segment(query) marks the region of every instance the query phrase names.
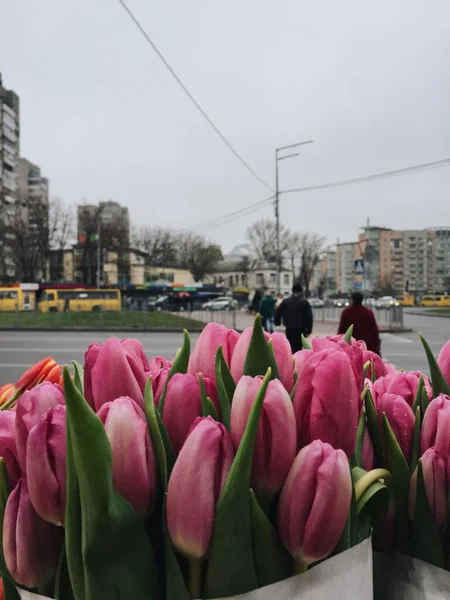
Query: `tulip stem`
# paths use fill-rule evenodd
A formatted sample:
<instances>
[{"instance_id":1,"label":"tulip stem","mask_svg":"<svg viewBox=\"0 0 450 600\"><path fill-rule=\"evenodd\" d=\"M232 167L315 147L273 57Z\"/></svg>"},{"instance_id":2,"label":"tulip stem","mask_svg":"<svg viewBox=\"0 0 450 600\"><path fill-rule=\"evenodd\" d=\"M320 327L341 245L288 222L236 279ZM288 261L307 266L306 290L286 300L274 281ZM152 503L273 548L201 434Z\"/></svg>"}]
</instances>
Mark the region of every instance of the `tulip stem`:
<instances>
[{"instance_id":1,"label":"tulip stem","mask_svg":"<svg viewBox=\"0 0 450 600\"><path fill-rule=\"evenodd\" d=\"M297 558L295 561L294 568L294 575L298 575L301 574L306 573L308 568L308 564L304 562L301 558Z\"/></svg>"},{"instance_id":2,"label":"tulip stem","mask_svg":"<svg viewBox=\"0 0 450 600\"><path fill-rule=\"evenodd\" d=\"M202 571L203 565L202 561L193 559L189 561L189 584L188 586L191 599L199 599L201 593Z\"/></svg>"},{"instance_id":3,"label":"tulip stem","mask_svg":"<svg viewBox=\"0 0 450 600\"><path fill-rule=\"evenodd\" d=\"M363 494L372 484L381 479L387 479L391 477L391 473L386 469L378 468L379 469L374 469L368 472L357 481L355 485L355 493L356 501L358 502Z\"/></svg>"}]
</instances>

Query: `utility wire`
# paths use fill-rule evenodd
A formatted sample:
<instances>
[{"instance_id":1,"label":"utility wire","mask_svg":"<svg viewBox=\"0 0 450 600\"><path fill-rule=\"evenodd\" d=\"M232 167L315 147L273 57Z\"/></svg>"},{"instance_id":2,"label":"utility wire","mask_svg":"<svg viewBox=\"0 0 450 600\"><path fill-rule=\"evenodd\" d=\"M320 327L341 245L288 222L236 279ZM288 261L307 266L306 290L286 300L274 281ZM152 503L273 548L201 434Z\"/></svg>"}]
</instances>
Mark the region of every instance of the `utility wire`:
<instances>
[{"instance_id":1,"label":"utility wire","mask_svg":"<svg viewBox=\"0 0 450 600\"><path fill-rule=\"evenodd\" d=\"M184 84L145 30L124 0L118 0L133 22L141 33L145 38L159 58L198 110L220 138L223 142L247 170L264 186L271 191L274 189L265 181L259 175L245 160L231 144L218 128L212 120Z\"/></svg>"},{"instance_id":2,"label":"utility wire","mask_svg":"<svg viewBox=\"0 0 450 600\"><path fill-rule=\"evenodd\" d=\"M235 219L245 215L248 211L252 212L259 209L271 204L275 196L271 196L267 198L250 205L248 205L240 209L203 222L199 223L191 229L200 229L213 227L221 225L223 222L227 222Z\"/></svg>"},{"instance_id":3,"label":"utility wire","mask_svg":"<svg viewBox=\"0 0 450 600\"><path fill-rule=\"evenodd\" d=\"M339 181L299 188L284 190L280 191L280 194L297 193L344 186L377 180L401 175L409 173L413 173L440 168L450 165L450 157L439 161L431 162L399 169L382 172L375 174L348 179Z\"/></svg>"}]
</instances>

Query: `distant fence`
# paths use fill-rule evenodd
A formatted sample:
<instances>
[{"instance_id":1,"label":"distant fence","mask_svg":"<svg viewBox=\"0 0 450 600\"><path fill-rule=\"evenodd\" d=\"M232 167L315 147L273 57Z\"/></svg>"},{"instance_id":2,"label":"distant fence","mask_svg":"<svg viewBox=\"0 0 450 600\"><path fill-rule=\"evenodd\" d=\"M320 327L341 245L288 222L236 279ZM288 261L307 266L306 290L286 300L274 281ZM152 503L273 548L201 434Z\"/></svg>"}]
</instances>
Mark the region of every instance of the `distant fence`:
<instances>
[{"instance_id":1,"label":"distant fence","mask_svg":"<svg viewBox=\"0 0 450 600\"><path fill-rule=\"evenodd\" d=\"M384 329L394 330L397 329L401 329L404 327L403 318L403 306L395 306L383 308L372 308L376 318L378 325ZM328 322L339 322L343 307L327 306L322 307L314 307L313 310L314 319L317 321Z\"/></svg>"}]
</instances>

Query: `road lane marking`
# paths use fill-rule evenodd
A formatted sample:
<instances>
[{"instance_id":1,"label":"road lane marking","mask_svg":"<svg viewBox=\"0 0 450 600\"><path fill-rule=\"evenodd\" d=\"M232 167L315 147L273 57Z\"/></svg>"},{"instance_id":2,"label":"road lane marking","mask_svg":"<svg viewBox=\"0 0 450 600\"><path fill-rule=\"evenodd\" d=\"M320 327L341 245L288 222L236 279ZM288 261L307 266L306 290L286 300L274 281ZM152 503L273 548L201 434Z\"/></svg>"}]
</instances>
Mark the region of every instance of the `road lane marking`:
<instances>
[{"instance_id":1,"label":"road lane marking","mask_svg":"<svg viewBox=\"0 0 450 600\"><path fill-rule=\"evenodd\" d=\"M391 342L390 341L398 343L407 344L413 343L413 340L410 339L396 334L388 333L382 333L381 335L381 339L384 340Z\"/></svg>"}]
</instances>

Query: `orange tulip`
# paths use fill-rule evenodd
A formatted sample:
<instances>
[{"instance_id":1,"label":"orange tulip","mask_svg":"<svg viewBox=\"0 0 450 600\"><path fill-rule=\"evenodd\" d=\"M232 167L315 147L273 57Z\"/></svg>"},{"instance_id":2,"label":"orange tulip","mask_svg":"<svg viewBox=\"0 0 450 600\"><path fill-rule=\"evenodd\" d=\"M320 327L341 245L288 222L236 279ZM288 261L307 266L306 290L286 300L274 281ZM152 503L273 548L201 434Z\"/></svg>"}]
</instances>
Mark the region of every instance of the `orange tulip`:
<instances>
[{"instance_id":1,"label":"orange tulip","mask_svg":"<svg viewBox=\"0 0 450 600\"><path fill-rule=\"evenodd\" d=\"M39 383L46 381L53 383L59 383L61 376L61 368L52 357L48 357L36 363L26 371L19 379L16 384L16 390L28 390L33 388Z\"/></svg>"},{"instance_id":2,"label":"orange tulip","mask_svg":"<svg viewBox=\"0 0 450 600\"><path fill-rule=\"evenodd\" d=\"M15 394L16 390L14 384L10 383L9 383L0 387L0 406L1 406L6 402ZM0 600L1 600L1 594L0 596Z\"/></svg>"}]
</instances>

